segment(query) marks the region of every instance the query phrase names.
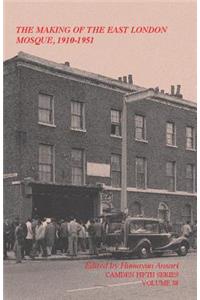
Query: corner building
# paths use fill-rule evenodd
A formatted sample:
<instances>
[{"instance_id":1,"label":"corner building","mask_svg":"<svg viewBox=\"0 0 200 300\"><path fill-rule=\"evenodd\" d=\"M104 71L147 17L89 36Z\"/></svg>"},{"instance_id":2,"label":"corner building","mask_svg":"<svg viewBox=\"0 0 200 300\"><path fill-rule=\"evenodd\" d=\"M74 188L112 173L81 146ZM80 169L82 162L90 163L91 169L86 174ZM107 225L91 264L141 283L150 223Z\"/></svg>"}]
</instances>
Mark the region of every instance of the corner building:
<instances>
[{"instance_id":1,"label":"corner building","mask_svg":"<svg viewBox=\"0 0 200 300\"><path fill-rule=\"evenodd\" d=\"M126 189L127 202L126 209L132 215L142 215L170 220L175 230L179 231L182 222L189 220L192 224L196 218L196 104L183 99L179 89L171 95L155 90L154 96L125 103L124 95L142 93L146 89L133 84L131 75L116 80L70 67L69 63L59 64L24 53L20 51L18 55L4 62L4 217L13 218L17 215L24 219L35 214L48 217L62 218L73 214L84 220L99 215L102 211L112 209L122 209L124 200L122 189ZM126 172L126 185L123 184L124 176L123 172ZM125 142L126 144L125 152L121 153ZM122 136L126 127L126 139ZM124 104L127 112L124 118Z\"/></svg>"}]
</instances>

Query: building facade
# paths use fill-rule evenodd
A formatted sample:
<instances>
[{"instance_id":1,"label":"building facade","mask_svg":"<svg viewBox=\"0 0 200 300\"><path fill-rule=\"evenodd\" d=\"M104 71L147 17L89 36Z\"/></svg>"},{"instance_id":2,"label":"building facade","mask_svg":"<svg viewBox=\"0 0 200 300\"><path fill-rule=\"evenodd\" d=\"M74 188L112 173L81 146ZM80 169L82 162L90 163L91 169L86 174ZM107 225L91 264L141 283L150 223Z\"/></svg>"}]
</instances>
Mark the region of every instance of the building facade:
<instances>
[{"instance_id":1,"label":"building facade","mask_svg":"<svg viewBox=\"0 0 200 300\"><path fill-rule=\"evenodd\" d=\"M62 217L74 214L85 220L98 215L105 209L123 209L123 188L127 196L126 208L130 214L169 219L177 230L186 219L192 222L196 219L196 104L182 99L179 89L170 95L154 90L153 96L144 98L142 96L146 89L133 84L131 76L116 80L70 67L69 63L58 64L21 52L17 56L4 62L4 216L12 218L17 215L23 218L36 214L49 217ZM125 102L125 95L142 94L138 100ZM126 171L126 185L122 184L125 176ZM125 104L127 113L124 118ZM126 140L123 136L126 128Z\"/></svg>"}]
</instances>

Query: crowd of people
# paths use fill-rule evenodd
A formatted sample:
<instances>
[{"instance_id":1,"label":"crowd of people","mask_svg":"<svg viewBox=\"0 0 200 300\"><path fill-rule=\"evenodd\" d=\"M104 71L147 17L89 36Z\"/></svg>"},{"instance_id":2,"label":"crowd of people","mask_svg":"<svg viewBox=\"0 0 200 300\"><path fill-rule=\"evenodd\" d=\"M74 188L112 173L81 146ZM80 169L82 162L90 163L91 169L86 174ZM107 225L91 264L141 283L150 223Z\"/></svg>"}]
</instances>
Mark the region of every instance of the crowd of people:
<instances>
[{"instance_id":1,"label":"crowd of people","mask_svg":"<svg viewBox=\"0 0 200 300\"><path fill-rule=\"evenodd\" d=\"M33 219L29 219L25 222L20 222L17 217L13 223L8 220L5 220L4 225L4 259L8 259L8 251L15 251L16 262L19 263L28 256L33 259L37 256L47 257L57 253L58 251L72 257L77 256L78 252L80 251L84 252L88 250L90 255L98 255L99 249L101 245L105 231L104 230L104 223L101 223L99 219L92 219L84 223L80 220L76 219L73 217L58 221L53 218L42 218L37 217Z\"/></svg>"},{"instance_id":2,"label":"crowd of people","mask_svg":"<svg viewBox=\"0 0 200 300\"><path fill-rule=\"evenodd\" d=\"M76 257L79 251L84 252L88 250L90 255L98 255L104 241L108 228L108 223L104 220L94 219L88 220L86 224L80 220L73 217L57 221L53 218L42 218L36 217L32 219L29 219L25 222L21 222L17 217L13 223L5 219L3 230L4 234L4 259L8 259L8 251L15 251L16 262L19 263L28 256L33 259L37 256L47 257L57 253L58 251L72 257ZM193 226L191 226L189 221L182 225L182 235L188 238L190 243L190 246L195 249L197 248L197 224L196 220ZM169 222L165 224L167 232L172 232L172 227Z\"/></svg>"}]
</instances>

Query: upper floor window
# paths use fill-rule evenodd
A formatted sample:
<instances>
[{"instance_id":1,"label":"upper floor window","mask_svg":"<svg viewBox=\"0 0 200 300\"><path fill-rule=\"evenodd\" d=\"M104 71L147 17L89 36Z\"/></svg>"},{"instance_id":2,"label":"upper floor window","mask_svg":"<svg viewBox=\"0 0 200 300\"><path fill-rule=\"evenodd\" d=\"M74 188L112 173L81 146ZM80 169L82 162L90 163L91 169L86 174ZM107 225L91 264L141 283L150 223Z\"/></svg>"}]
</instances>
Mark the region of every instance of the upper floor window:
<instances>
[{"instance_id":1,"label":"upper floor window","mask_svg":"<svg viewBox=\"0 0 200 300\"><path fill-rule=\"evenodd\" d=\"M146 120L144 116L139 115L135 115L135 139L138 140L146 140Z\"/></svg>"},{"instance_id":2,"label":"upper floor window","mask_svg":"<svg viewBox=\"0 0 200 300\"><path fill-rule=\"evenodd\" d=\"M84 183L84 174L85 176L84 167L84 151L81 149L72 149L71 157L72 161L72 184L75 185L83 185Z\"/></svg>"},{"instance_id":3,"label":"upper floor window","mask_svg":"<svg viewBox=\"0 0 200 300\"><path fill-rule=\"evenodd\" d=\"M170 146L175 146L176 144L176 133L175 124L170 122L167 122L166 125L166 144Z\"/></svg>"},{"instance_id":4,"label":"upper floor window","mask_svg":"<svg viewBox=\"0 0 200 300\"><path fill-rule=\"evenodd\" d=\"M41 144L39 146L39 179L40 181L49 182L53 182L53 146L49 145Z\"/></svg>"},{"instance_id":5,"label":"upper floor window","mask_svg":"<svg viewBox=\"0 0 200 300\"><path fill-rule=\"evenodd\" d=\"M117 110L111 110L111 135L120 136L121 136L121 112Z\"/></svg>"},{"instance_id":6,"label":"upper floor window","mask_svg":"<svg viewBox=\"0 0 200 300\"><path fill-rule=\"evenodd\" d=\"M168 191L175 191L176 189L176 163L171 161L172 162L167 162L166 165L166 172L167 182L166 180L167 185L167 187L166 185Z\"/></svg>"},{"instance_id":7,"label":"upper floor window","mask_svg":"<svg viewBox=\"0 0 200 300\"><path fill-rule=\"evenodd\" d=\"M195 149L195 129L192 127L186 127L186 149Z\"/></svg>"},{"instance_id":8,"label":"upper floor window","mask_svg":"<svg viewBox=\"0 0 200 300\"><path fill-rule=\"evenodd\" d=\"M141 189L145 189L147 184L147 163L146 158L137 157L136 160L136 187Z\"/></svg>"},{"instance_id":9,"label":"upper floor window","mask_svg":"<svg viewBox=\"0 0 200 300\"><path fill-rule=\"evenodd\" d=\"M75 101L71 101L71 128L74 129L84 130L85 128L85 121L84 104L80 102Z\"/></svg>"},{"instance_id":10,"label":"upper floor window","mask_svg":"<svg viewBox=\"0 0 200 300\"><path fill-rule=\"evenodd\" d=\"M45 94L41 94L40 92L38 102L38 116L39 122L47 124L54 124L54 107L53 96L52 96Z\"/></svg>"},{"instance_id":11,"label":"upper floor window","mask_svg":"<svg viewBox=\"0 0 200 300\"><path fill-rule=\"evenodd\" d=\"M120 187L121 185L121 156L117 154L112 154L111 157L111 185L114 187Z\"/></svg>"},{"instance_id":12,"label":"upper floor window","mask_svg":"<svg viewBox=\"0 0 200 300\"><path fill-rule=\"evenodd\" d=\"M195 191L195 166L191 164L187 164L186 167L186 191L192 193Z\"/></svg>"}]
</instances>

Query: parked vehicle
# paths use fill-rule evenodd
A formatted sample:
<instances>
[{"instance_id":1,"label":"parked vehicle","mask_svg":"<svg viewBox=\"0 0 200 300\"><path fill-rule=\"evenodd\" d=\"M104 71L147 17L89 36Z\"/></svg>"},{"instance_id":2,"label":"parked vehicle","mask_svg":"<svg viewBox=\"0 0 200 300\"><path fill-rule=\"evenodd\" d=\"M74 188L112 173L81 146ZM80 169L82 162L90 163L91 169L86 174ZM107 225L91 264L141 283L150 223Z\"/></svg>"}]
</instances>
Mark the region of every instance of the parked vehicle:
<instances>
[{"instance_id":1,"label":"parked vehicle","mask_svg":"<svg viewBox=\"0 0 200 300\"><path fill-rule=\"evenodd\" d=\"M189 247L189 243L188 239L182 236L181 237L177 237L172 233L167 232L165 225L162 220L152 218L136 217L127 217L126 219L122 218L120 222L119 217L114 223L111 217L107 224L107 232L104 241L107 251L111 252L115 256L120 257L124 255L135 256L142 258L147 258L152 255L160 256L164 253L169 252L176 252L179 256L183 256L187 255Z\"/></svg>"}]
</instances>

